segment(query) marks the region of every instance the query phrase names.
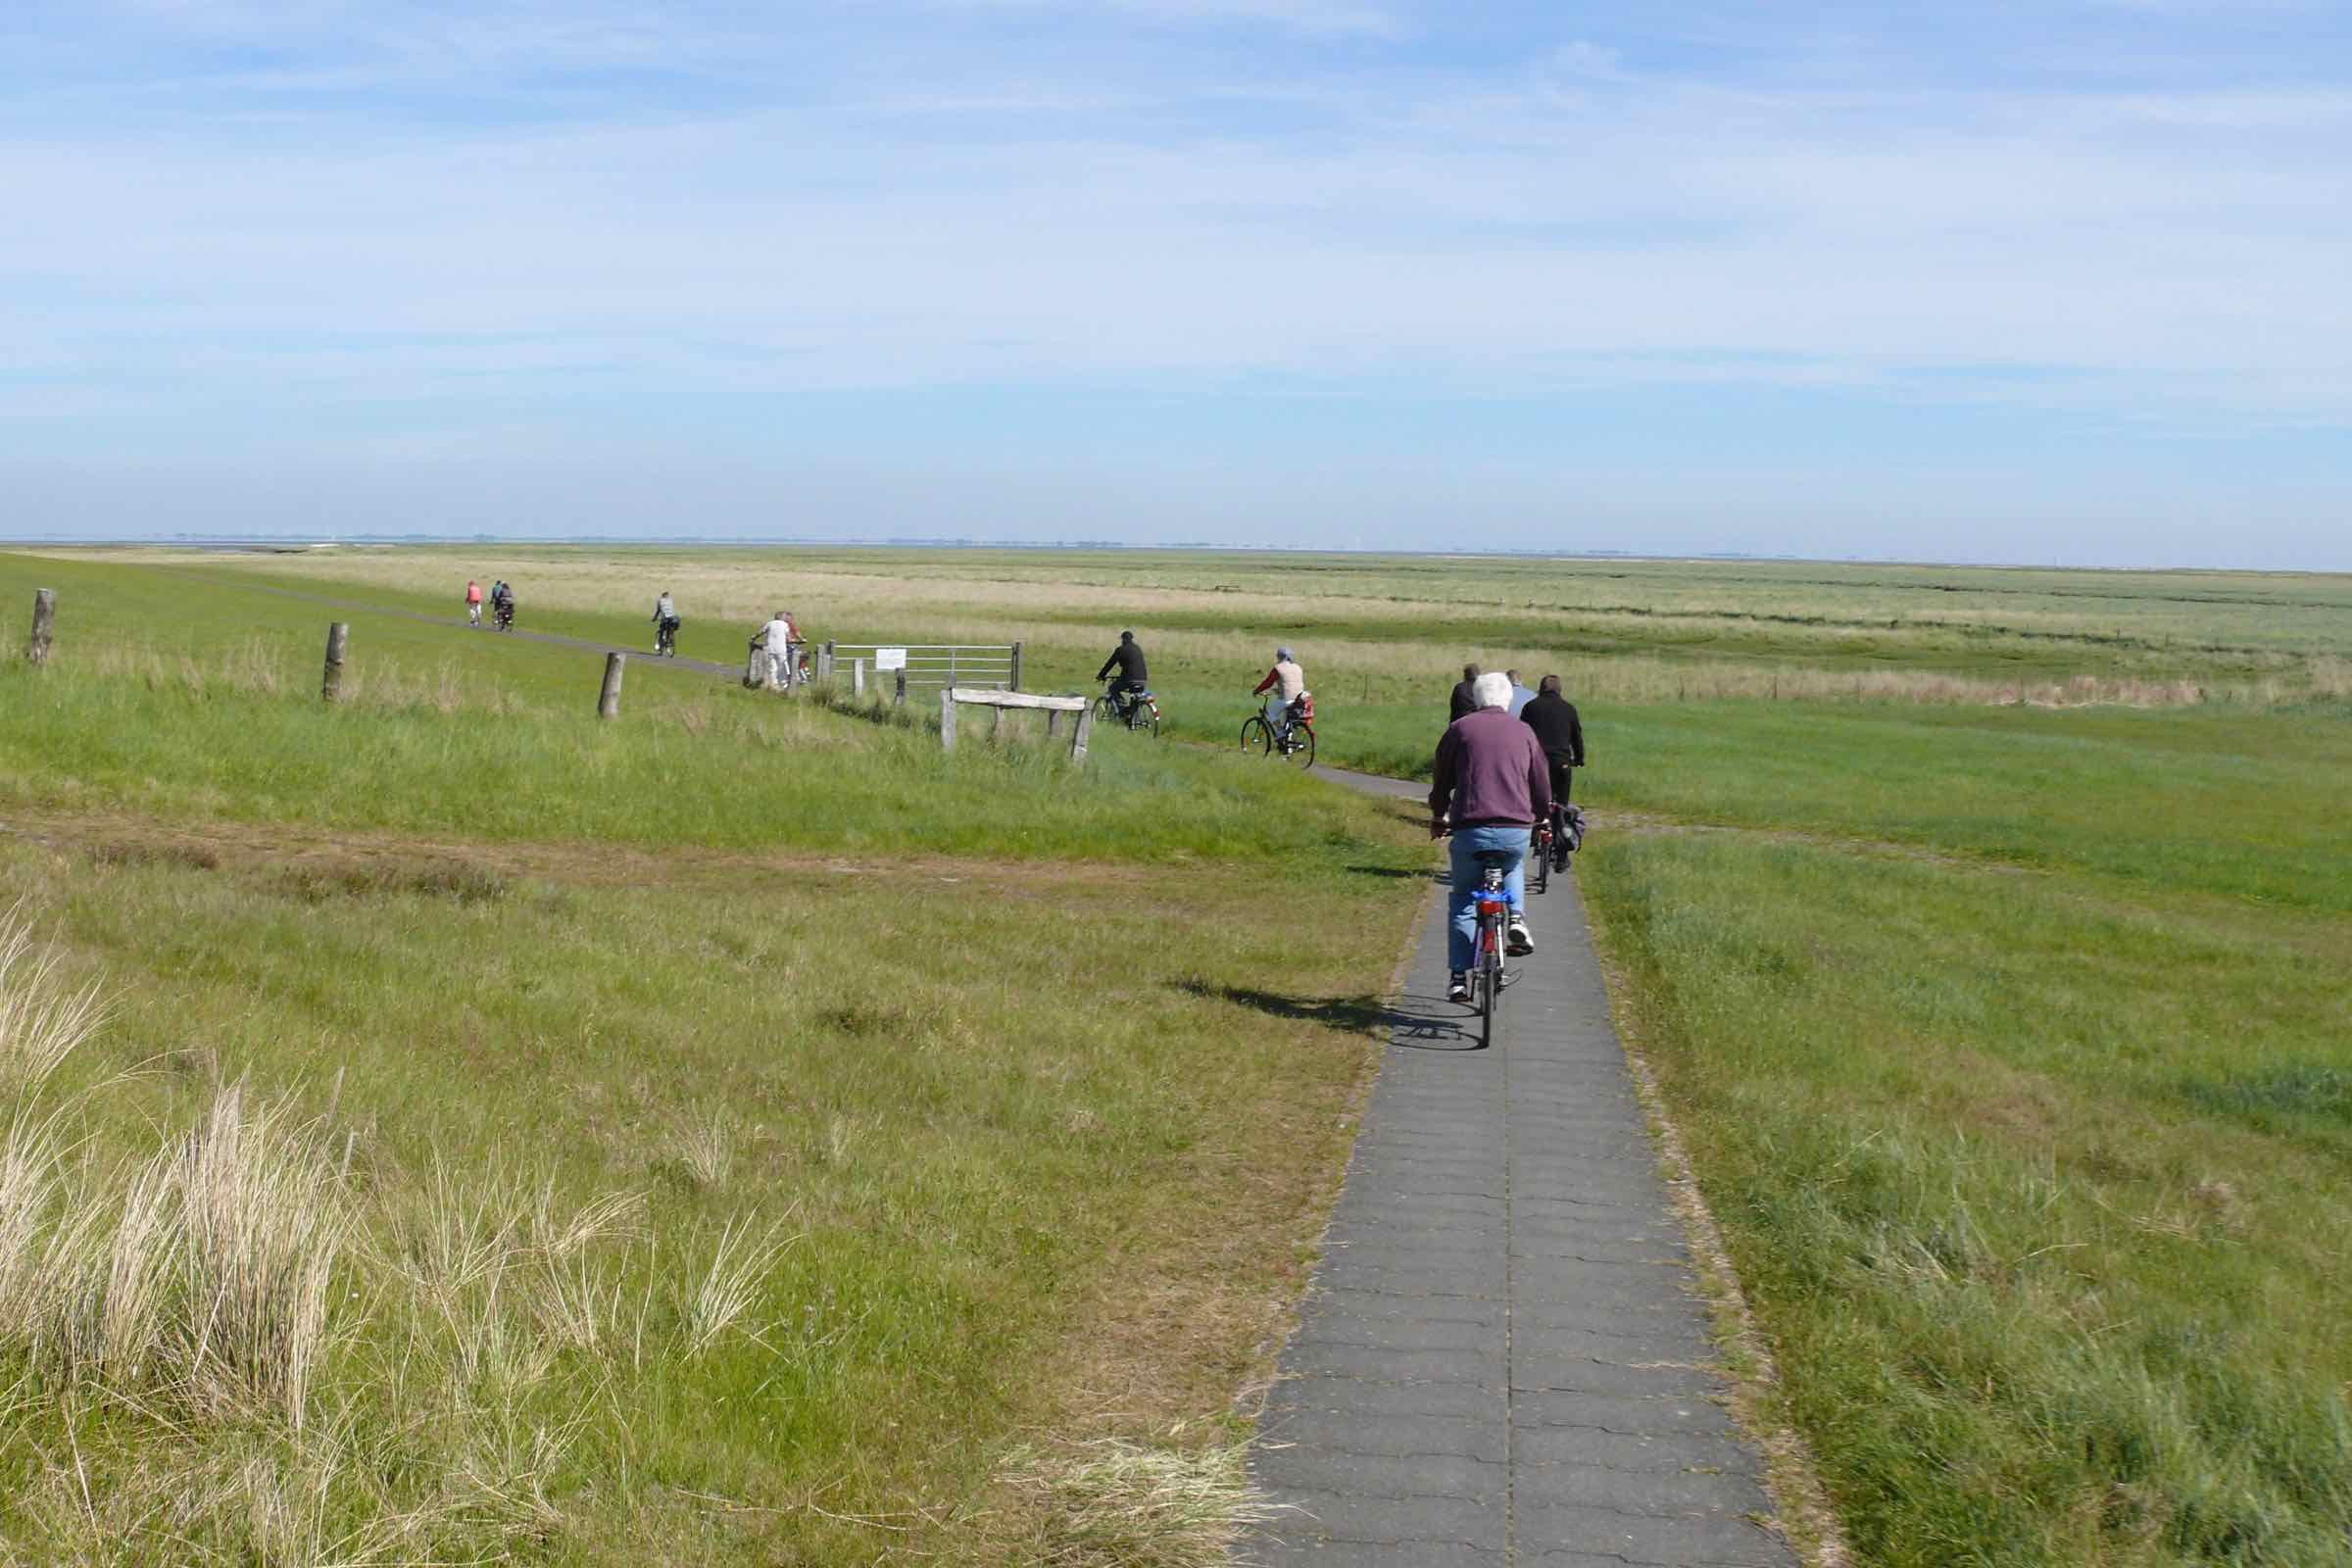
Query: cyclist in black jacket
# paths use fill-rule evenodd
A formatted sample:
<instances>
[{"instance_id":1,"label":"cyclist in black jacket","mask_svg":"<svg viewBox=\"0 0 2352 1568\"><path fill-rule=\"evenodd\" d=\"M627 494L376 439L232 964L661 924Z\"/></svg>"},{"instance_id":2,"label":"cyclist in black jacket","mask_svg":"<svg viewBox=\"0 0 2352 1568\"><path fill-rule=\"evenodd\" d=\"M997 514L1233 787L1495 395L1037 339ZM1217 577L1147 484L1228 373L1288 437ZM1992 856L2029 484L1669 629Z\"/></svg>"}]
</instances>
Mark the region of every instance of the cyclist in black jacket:
<instances>
[{"instance_id":1,"label":"cyclist in black jacket","mask_svg":"<svg viewBox=\"0 0 2352 1568\"><path fill-rule=\"evenodd\" d=\"M1111 684L1110 693L1123 719L1134 706L1135 696L1148 690L1148 676L1145 653L1131 629L1120 634L1120 642L1098 671L1097 680L1108 679L1114 667L1119 671L1118 679Z\"/></svg>"},{"instance_id":2,"label":"cyclist in black jacket","mask_svg":"<svg viewBox=\"0 0 2352 1568\"><path fill-rule=\"evenodd\" d=\"M1563 697L1561 678L1554 673L1541 678L1537 696L1526 704L1519 715L1534 731L1549 762L1553 801L1564 807L1570 800L1570 769L1586 763L1585 743L1577 709Z\"/></svg>"}]
</instances>

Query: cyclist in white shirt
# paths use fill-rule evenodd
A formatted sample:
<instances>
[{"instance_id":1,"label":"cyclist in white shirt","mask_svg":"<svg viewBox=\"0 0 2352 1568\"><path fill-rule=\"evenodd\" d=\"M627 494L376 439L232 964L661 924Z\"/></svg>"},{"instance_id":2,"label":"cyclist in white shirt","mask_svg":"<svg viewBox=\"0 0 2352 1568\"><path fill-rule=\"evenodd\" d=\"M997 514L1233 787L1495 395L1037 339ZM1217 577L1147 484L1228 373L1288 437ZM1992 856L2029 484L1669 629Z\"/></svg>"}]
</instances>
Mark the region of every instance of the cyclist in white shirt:
<instances>
[{"instance_id":1,"label":"cyclist in white shirt","mask_svg":"<svg viewBox=\"0 0 2352 1568\"><path fill-rule=\"evenodd\" d=\"M1285 647L1278 649L1275 662L1264 679L1253 690L1252 695L1274 692L1266 704L1265 718L1270 727L1298 720L1305 686L1302 668L1295 660L1292 650Z\"/></svg>"}]
</instances>

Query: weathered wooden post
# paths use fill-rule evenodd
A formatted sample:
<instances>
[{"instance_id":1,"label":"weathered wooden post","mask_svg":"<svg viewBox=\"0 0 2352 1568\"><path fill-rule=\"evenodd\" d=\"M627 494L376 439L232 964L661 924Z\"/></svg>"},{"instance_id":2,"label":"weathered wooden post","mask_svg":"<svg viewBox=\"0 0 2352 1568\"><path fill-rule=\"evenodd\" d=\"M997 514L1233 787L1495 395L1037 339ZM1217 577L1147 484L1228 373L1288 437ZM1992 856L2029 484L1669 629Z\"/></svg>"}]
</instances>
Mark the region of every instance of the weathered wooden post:
<instances>
[{"instance_id":1,"label":"weathered wooden post","mask_svg":"<svg viewBox=\"0 0 2352 1568\"><path fill-rule=\"evenodd\" d=\"M992 745L1002 740L1005 719L1005 710L1002 706L992 708L991 736Z\"/></svg>"},{"instance_id":2,"label":"weathered wooden post","mask_svg":"<svg viewBox=\"0 0 2352 1568\"><path fill-rule=\"evenodd\" d=\"M820 648L818 654L816 675L818 679L831 680L835 671L835 640L828 639Z\"/></svg>"},{"instance_id":3,"label":"weathered wooden post","mask_svg":"<svg viewBox=\"0 0 2352 1568\"><path fill-rule=\"evenodd\" d=\"M341 681L346 653L349 625L343 622L330 623L326 643L321 693L323 701L331 702L339 701Z\"/></svg>"},{"instance_id":4,"label":"weathered wooden post","mask_svg":"<svg viewBox=\"0 0 2352 1568\"><path fill-rule=\"evenodd\" d=\"M1082 764L1085 760L1090 743L1094 717L1094 706L1090 704L1079 711L1072 738L1071 759L1074 763Z\"/></svg>"},{"instance_id":5,"label":"weathered wooden post","mask_svg":"<svg viewBox=\"0 0 2352 1568\"><path fill-rule=\"evenodd\" d=\"M853 660L853 696L855 701L862 705L866 695L866 662L862 657Z\"/></svg>"},{"instance_id":6,"label":"weathered wooden post","mask_svg":"<svg viewBox=\"0 0 2352 1568\"><path fill-rule=\"evenodd\" d=\"M28 661L36 665L45 663L53 646L54 636L55 591L46 588L36 590L27 654Z\"/></svg>"},{"instance_id":7,"label":"weathered wooden post","mask_svg":"<svg viewBox=\"0 0 2352 1568\"><path fill-rule=\"evenodd\" d=\"M1011 644L1009 689L1016 692L1022 690L1023 662L1023 643L1017 640Z\"/></svg>"},{"instance_id":8,"label":"weathered wooden post","mask_svg":"<svg viewBox=\"0 0 2352 1568\"><path fill-rule=\"evenodd\" d=\"M943 687L941 694L941 712L940 729L943 751L954 751L956 740L956 722L954 687Z\"/></svg>"},{"instance_id":9,"label":"weathered wooden post","mask_svg":"<svg viewBox=\"0 0 2352 1568\"><path fill-rule=\"evenodd\" d=\"M1047 713L1047 734L1050 739L1057 736L1059 728L1062 710L1058 709L1050 709Z\"/></svg>"},{"instance_id":10,"label":"weathered wooden post","mask_svg":"<svg viewBox=\"0 0 2352 1568\"><path fill-rule=\"evenodd\" d=\"M601 719L613 719L619 716L620 699L626 656L619 652L608 653L598 704L598 714Z\"/></svg>"},{"instance_id":11,"label":"weathered wooden post","mask_svg":"<svg viewBox=\"0 0 2352 1568\"><path fill-rule=\"evenodd\" d=\"M893 707L904 707L906 697L906 674L903 666L896 670L893 701Z\"/></svg>"}]
</instances>

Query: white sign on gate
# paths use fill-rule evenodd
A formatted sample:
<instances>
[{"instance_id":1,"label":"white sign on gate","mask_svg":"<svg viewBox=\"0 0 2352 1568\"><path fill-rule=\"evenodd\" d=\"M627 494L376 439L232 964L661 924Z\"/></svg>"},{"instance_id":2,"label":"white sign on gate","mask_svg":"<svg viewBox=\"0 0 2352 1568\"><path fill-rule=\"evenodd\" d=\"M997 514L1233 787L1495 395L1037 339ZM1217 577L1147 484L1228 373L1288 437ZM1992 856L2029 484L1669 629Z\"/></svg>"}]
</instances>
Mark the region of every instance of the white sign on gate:
<instances>
[{"instance_id":1,"label":"white sign on gate","mask_svg":"<svg viewBox=\"0 0 2352 1568\"><path fill-rule=\"evenodd\" d=\"M877 672L883 671L902 670L906 667L906 649L903 647L881 647L876 649L874 666Z\"/></svg>"}]
</instances>

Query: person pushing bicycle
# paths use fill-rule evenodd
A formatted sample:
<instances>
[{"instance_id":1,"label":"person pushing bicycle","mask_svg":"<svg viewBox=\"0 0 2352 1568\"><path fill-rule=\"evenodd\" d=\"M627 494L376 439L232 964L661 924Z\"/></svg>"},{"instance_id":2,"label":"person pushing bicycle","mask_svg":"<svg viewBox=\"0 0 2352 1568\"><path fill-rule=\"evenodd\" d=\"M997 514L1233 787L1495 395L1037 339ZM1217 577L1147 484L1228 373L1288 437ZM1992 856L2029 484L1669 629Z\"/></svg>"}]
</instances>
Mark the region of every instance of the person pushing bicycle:
<instances>
[{"instance_id":1,"label":"person pushing bicycle","mask_svg":"<svg viewBox=\"0 0 2352 1568\"><path fill-rule=\"evenodd\" d=\"M1109 680L1107 690L1122 720L1127 717L1139 696L1148 690L1148 668L1144 651L1132 630L1122 630L1118 644L1098 671L1097 681ZM1119 672L1116 679L1110 679L1114 666Z\"/></svg>"},{"instance_id":2,"label":"person pushing bicycle","mask_svg":"<svg viewBox=\"0 0 2352 1568\"><path fill-rule=\"evenodd\" d=\"M1297 663L1292 649L1284 647L1277 650L1274 663L1266 676L1253 688L1252 696L1275 691L1265 706L1266 721L1279 737L1301 719L1305 714L1306 690L1302 667Z\"/></svg>"},{"instance_id":3,"label":"person pushing bicycle","mask_svg":"<svg viewBox=\"0 0 2352 1568\"><path fill-rule=\"evenodd\" d=\"M1548 762L1533 729L1508 713L1512 683L1500 671L1479 675L1473 686L1479 708L1450 724L1438 745L1429 799L1432 837L1450 835L1451 883L1448 941L1448 1001L1469 1001L1468 973L1477 938L1476 895L1483 877L1481 852L1506 855L1507 951L1512 956L1530 955L1535 949L1525 915L1524 867L1534 823L1549 814L1551 803Z\"/></svg>"}]
</instances>

